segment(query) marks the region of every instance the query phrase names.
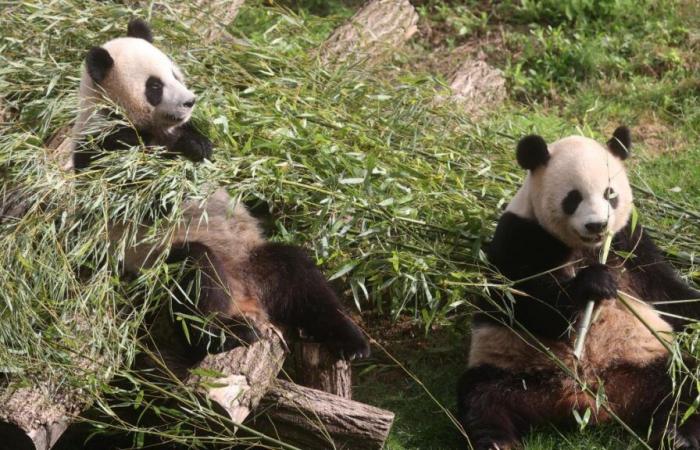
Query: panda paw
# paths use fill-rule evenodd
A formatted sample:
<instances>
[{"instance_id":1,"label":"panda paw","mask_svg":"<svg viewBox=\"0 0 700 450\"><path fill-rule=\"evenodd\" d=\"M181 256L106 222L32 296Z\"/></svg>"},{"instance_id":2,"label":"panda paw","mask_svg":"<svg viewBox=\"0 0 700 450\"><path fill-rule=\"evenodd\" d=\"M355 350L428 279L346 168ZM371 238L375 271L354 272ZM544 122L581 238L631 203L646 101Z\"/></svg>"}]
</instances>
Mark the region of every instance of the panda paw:
<instances>
[{"instance_id":1,"label":"panda paw","mask_svg":"<svg viewBox=\"0 0 700 450\"><path fill-rule=\"evenodd\" d=\"M370 347L368 341L346 342L341 342L338 341L334 342L330 342L326 343L330 350L340 359L348 361L352 361L356 359L363 359L370 356Z\"/></svg>"},{"instance_id":2,"label":"panda paw","mask_svg":"<svg viewBox=\"0 0 700 450\"><path fill-rule=\"evenodd\" d=\"M618 284L616 275L614 269L602 264L593 264L579 271L574 280L572 296L574 301L582 305L592 300L596 302L617 297Z\"/></svg>"},{"instance_id":3,"label":"panda paw","mask_svg":"<svg viewBox=\"0 0 700 450\"><path fill-rule=\"evenodd\" d=\"M695 415L690 417L683 425L669 432L673 447L670 447L674 449L693 450L700 450L700 416Z\"/></svg>"},{"instance_id":4,"label":"panda paw","mask_svg":"<svg viewBox=\"0 0 700 450\"><path fill-rule=\"evenodd\" d=\"M351 361L357 359L367 358L370 354L370 346L361 329L348 319L347 323L334 330L331 337L323 341L324 345L340 359Z\"/></svg>"},{"instance_id":5,"label":"panda paw","mask_svg":"<svg viewBox=\"0 0 700 450\"><path fill-rule=\"evenodd\" d=\"M205 159L211 160L212 150L213 147L211 141L203 135L191 133L185 133L175 143L173 146L173 151L182 155L194 162L199 162Z\"/></svg>"}]
</instances>

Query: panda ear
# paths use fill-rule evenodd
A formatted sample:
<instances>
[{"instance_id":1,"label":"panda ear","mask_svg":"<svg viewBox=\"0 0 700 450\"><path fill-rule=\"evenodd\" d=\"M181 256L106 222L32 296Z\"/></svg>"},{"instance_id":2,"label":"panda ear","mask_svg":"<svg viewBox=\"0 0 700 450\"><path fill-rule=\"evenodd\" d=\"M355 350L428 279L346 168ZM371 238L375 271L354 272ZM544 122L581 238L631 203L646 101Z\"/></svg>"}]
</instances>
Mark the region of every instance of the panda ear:
<instances>
[{"instance_id":1,"label":"panda ear","mask_svg":"<svg viewBox=\"0 0 700 450\"><path fill-rule=\"evenodd\" d=\"M543 138L537 135L530 135L521 139L517 145L516 155L519 165L525 169L529 170L533 170L540 166L546 165L550 157L546 142Z\"/></svg>"},{"instance_id":2,"label":"panda ear","mask_svg":"<svg viewBox=\"0 0 700 450\"><path fill-rule=\"evenodd\" d=\"M625 160L630 155L631 143L631 137L630 130L624 126L620 126L613 132L613 136L607 143L608 149L616 156L622 160Z\"/></svg>"},{"instance_id":3,"label":"panda ear","mask_svg":"<svg viewBox=\"0 0 700 450\"><path fill-rule=\"evenodd\" d=\"M136 18L130 21L128 25L127 32L127 37L139 38L145 40L150 43L154 42L153 41L153 36L151 30L149 26L146 22L141 19Z\"/></svg>"},{"instance_id":4,"label":"panda ear","mask_svg":"<svg viewBox=\"0 0 700 450\"><path fill-rule=\"evenodd\" d=\"M108 51L100 47L92 47L89 51L86 57L86 66L89 76L97 83L102 82L113 66L114 62Z\"/></svg>"}]
</instances>

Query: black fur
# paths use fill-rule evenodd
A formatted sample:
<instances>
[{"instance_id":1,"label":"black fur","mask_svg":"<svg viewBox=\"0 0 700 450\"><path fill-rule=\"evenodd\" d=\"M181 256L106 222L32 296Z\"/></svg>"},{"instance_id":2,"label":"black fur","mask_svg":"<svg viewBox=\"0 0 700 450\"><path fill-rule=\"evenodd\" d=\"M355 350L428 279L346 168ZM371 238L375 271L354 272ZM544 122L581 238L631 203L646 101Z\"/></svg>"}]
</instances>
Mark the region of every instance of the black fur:
<instances>
[{"instance_id":1,"label":"black fur","mask_svg":"<svg viewBox=\"0 0 700 450\"><path fill-rule=\"evenodd\" d=\"M491 366L486 365L469 369L458 382L458 417L469 437L470 444L465 447L477 450L493 450L495 443L502 448L519 448L520 439L533 427L552 424L564 428L570 428L576 425L571 412L574 408L582 415L587 407L595 410L595 400L581 393L561 371L535 371L528 373L513 373ZM618 417L643 436L651 428L652 432L650 443L656 449L665 431L673 398L669 396L672 388L666 361L660 360L643 367L626 364L614 365L599 374L600 381L604 383L608 404L613 407ZM671 424L670 428L678 427L679 434L690 443L700 439L700 422L697 416L693 416L682 426ZM684 406L689 406L693 398L691 390L687 388L680 397ZM595 384L588 387L594 392L598 391L599 385ZM607 414L604 409L600 408L597 414Z\"/></svg>"},{"instance_id":2,"label":"black fur","mask_svg":"<svg viewBox=\"0 0 700 450\"><path fill-rule=\"evenodd\" d=\"M362 331L347 317L337 296L315 264L300 247L266 242L252 251L246 264L237 273L229 274L249 285L252 292L261 294L262 307L272 322L292 330L300 330L306 337L325 344L341 358L351 359L369 356L370 349ZM211 318L204 326L201 322L187 322L191 342L198 352L214 353L257 340L259 333L241 318L227 316L232 298L221 284L227 269L217 257L204 246L197 244L189 244L170 252L169 262L186 260L200 269L200 278L196 279L196 272L191 270L172 290L178 293L174 310L183 314Z\"/></svg>"},{"instance_id":3,"label":"black fur","mask_svg":"<svg viewBox=\"0 0 700 450\"><path fill-rule=\"evenodd\" d=\"M520 166L528 170L533 170L541 166L546 165L549 160L550 156L545 140L541 137L537 135L530 135L521 139L518 143L516 151L517 160Z\"/></svg>"},{"instance_id":4,"label":"black fur","mask_svg":"<svg viewBox=\"0 0 700 450\"><path fill-rule=\"evenodd\" d=\"M574 214L580 203L582 202L583 198L579 190L574 189L570 191L564 199L562 203L562 209L566 215L570 215Z\"/></svg>"},{"instance_id":5,"label":"black fur","mask_svg":"<svg viewBox=\"0 0 700 450\"><path fill-rule=\"evenodd\" d=\"M606 299L615 298L617 295L618 285L616 275L616 269L602 264L593 264L578 271L575 278L571 282L566 285L568 295L577 303L579 307L583 307L590 299L597 302Z\"/></svg>"},{"instance_id":6,"label":"black fur","mask_svg":"<svg viewBox=\"0 0 700 450\"><path fill-rule=\"evenodd\" d=\"M541 408L542 404L554 393L561 384L562 376L554 372L536 372L525 374L514 374L492 366L487 365L469 369L459 380L457 390L458 401L457 408L457 417L468 436L469 443L466 448L477 450L494 450L496 444L504 449L517 444L530 427L543 422L553 413L550 407Z\"/></svg>"},{"instance_id":7,"label":"black fur","mask_svg":"<svg viewBox=\"0 0 700 450\"><path fill-rule=\"evenodd\" d=\"M671 264L665 259L660 250L644 230L640 227L632 233L629 227L616 235L613 242L613 249L628 252L633 255L625 261L625 266L628 270L641 297L647 302L664 302L676 300L685 300L700 299L700 292L681 279ZM691 321L700 320L700 302L688 302L686 303L662 304L654 305L658 310L687 318L688 320L666 316L663 318L673 326L675 331L679 331Z\"/></svg>"},{"instance_id":8,"label":"black fur","mask_svg":"<svg viewBox=\"0 0 700 450\"><path fill-rule=\"evenodd\" d=\"M500 219L493 239L487 249L488 258L503 275L514 282L517 290L525 292L528 296L514 295L515 305L501 294L496 294L493 299L512 313L513 319L532 332L543 337L556 338L566 332L574 316L587 301L615 297L617 288L616 269L597 264L592 265L579 271L574 279L567 279L552 270L569 262L573 251L534 221L519 217L507 211ZM663 257L654 243L640 227L634 234L627 227L615 235L612 250L634 254L625 260L624 265L643 299L647 301L683 300L700 298L700 293L690 287L680 279L673 268ZM657 309L686 317L695 320L700 319L700 305L696 303L681 303L666 305L658 305ZM482 311L475 316L475 321L510 321L510 316L481 299L478 304ZM677 329L688 322L680 319L664 318ZM548 273L534 277L532 276L544 272Z\"/></svg>"},{"instance_id":9,"label":"black fur","mask_svg":"<svg viewBox=\"0 0 700 450\"><path fill-rule=\"evenodd\" d=\"M536 222L524 219L507 211L500 219L493 239L487 249L487 255L492 264L507 278L514 281L524 279L538 273L546 272L565 263L572 251L560 241L547 232ZM569 280L558 280L555 274L551 273L515 283L514 288L528 293L530 296L516 296L514 305L499 293L494 296L493 300L507 310L512 310L512 317L524 327L541 336L552 338L557 338L567 331L571 320L578 309L576 304L572 299L560 286ZM481 312L476 314L474 318L475 322L486 321L510 321L509 315L483 300L479 300L477 305Z\"/></svg>"},{"instance_id":10,"label":"black fur","mask_svg":"<svg viewBox=\"0 0 700 450\"><path fill-rule=\"evenodd\" d=\"M154 76L150 76L146 82L145 91L145 95L148 102L150 104L153 106L157 106L161 103L163 94L163 83L160 78Z\"/></svg>"},{"instance_id":11,"label":"black fur","mask_svg":"<svg viewBox=\"0 0 700 450\"><path fill-rule=\"evenodd\" d=\"M217 353L229 350L242 344L249 344L258 340L260 335L259 331L254 324L240 317L233 317L224 313L230 309L231 298L223 284L224 265L220 259L203 245L196 243L189 243L183 246L172 249L167 259L167 263L184 262L184 276L176 282L172 289L174 293L175 301L172 308L178 319L184 321L188 331L188 336L184 336L186 343L193 349L195 358L200 358L209 353Z\"/></svg>"},{"instance_id":12,"label":"black fur","mask_svg":"<svg viewBox=\"0 0 700 450\"><path fill-rule=\"evenodd\" d=\"M86 56L86 66L89 76L98 84L102 82L114 65L114 61L111 57L108 51L100 47L92 47Z\"/></svg>"},{"instance_id":13,"label":"black fur","mask_svg":"<svg viewBox=\"0 0 700 450\"><path fill-rule=\"evenodd\" d=\"M191 122L187 122L179 128L179 137L172 145L168 146L169 151L179 155L181 155L194 162L199 162L205 159L212 160L212 143L193 126Z\"/></svg>"},{"instance_id":14,"label":"black fur","mask_svg":"<svg viewBox=\"0 0 700 450\"><path fill-rule=\"evenodd\" d=\"M137 18L130 21L127 28L127 36L129 37L140 38L145 40L150 43L154 42L153 41L153 36L151 30L147 22Z\"/></svg>"},{"instance_id":15,"label":"black fur","mask_svg":"<svg viewBox=\"0 0 700 450\"><path fill-rule=\"evenodd\" d=\"M613 209L616 209L619 203L619 198L612 187L607 187L604 193L604 197L609 203Z\"/></svg>"},{"instance_id":16,"label":"black fur","mask_svg":"<svg viewBox=\"0 0 700 450\"><path fill-rule=\"evenodd\" d=\"M314 263L301 248L277 243L267 243L254 250L250 256L249 275L262 289L262 301L272 321L301 330L308 337L316 341L324 343L341 357L349 359L369 357L370 349L362 331L346 315L336 294Z\"/></svg>"},{"instance_id":17,"label":"black fur","mask_svg":"<svg viewBox=\"0 0 700 450\"><path fill-rule=\"evenodd\" d=\"M629 129L624 126L620 126L613 132L613 136L607 143L609 150L615 155L622 160L625 160L629 156L631 147L631 134Z\"/></svg>"},{"instance_id":18,"label":"black fur","mask_svg":"<svg viewBox=\"0 0 700 450\"><path fill-rule=\"evenodd\" d=\"M97 140L98 136L94 136L78 143L73 154L73 162L75 170L81 170L86 168L100 157L102 152L125 150L141 144L150 145L164 145L171 156L181 155L194 162L199 162L205 159L212 160L213 147L211 141L194 127L190 121L177 128L174 134L175 140L171 136L168 140L160 139L148 129L137 130L127 125L119 125L110 133Z\"/></svg>"},{"instance_id":19,"label":"black fur","mask_svg":"<svg viewBox=\"0 0 700 450\"><path fill-rule=\"evenodd\" d=\"M152 137L148 131L144 130L138 131L127 125L118 125L112 132L102 137L96 136L89 138L85 141L77 143L73 156L74 169L79 171L88 167L97 160L102 152L127 149L149 141Z\"/></svg>"}]
</instances>

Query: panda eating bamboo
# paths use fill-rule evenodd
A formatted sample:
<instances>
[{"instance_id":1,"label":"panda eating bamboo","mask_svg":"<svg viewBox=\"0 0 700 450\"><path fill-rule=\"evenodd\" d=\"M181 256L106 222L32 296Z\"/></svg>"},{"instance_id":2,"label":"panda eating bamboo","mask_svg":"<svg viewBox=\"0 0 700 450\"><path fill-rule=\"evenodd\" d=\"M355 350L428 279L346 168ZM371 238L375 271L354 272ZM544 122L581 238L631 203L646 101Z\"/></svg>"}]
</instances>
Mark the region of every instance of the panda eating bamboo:
<instances>
[{"instance_id":1,"label":"panda eating bamboo","mask_svg":"<svg viewBox=\"0 0 700 450\"><path fill-rule=\"evenodd\" d=\"M674 448L700 448L700 416L693 414L681 425L680 418L697 395L696 389L681 389L680 402L674 405L672 382L669 372L669 346L674 332L700 317L699 294L678 276L642 227L629 221L634 202L624 163L631 145L629 130L620 126L605 147L591 139L574 135L548 144L539 136L524 137L517 146L517 161L529 174L502 216L486 254L499 273L514 282L509 294L493 292L491 301L481 300L474 316L468 369L458 384L458 417L469 439L468 448L487 450L519 448L522 436L533 426L552 424L558 426L575 425L574 410L583 418L588 408L593 424L611 421L615 416L647 438L654 448L661 446L665 435L673 441ZM580 361L573 356L577 326L588 301L595 301L594 317ZM607 263L601 265L598 256L607 233L614 235Z\"/></svg>"},{"instance_id":2,"label":"panda eating bamboo","mask_svg":"<svg viewBox=\"0 0 700 450\"><path fill-rule=\"evenodd\" d=\"M200 336L214 338L221 336L222 329L234 335L217 349L224 349L257 338L256 325L270 322L292 330L300 330L305 336L325 344L339 357L351 359L369 356L369 345L362 331L343 311L340 301L324 276L300 247L266 242L257 221L242 204L233 202L224 189L219 189L204 203L186 202L183 222L175 233L169 261L185 260L200 270L200 279L196 283L191 272L170 289L182 296L188 286L197 285L196 307L203 316L216 318L203 329L196 330ZM212 143L189 122L196 96L185 86L182 73L170 59L152 44L151 30L145 22L136 19L129 22L127 36L114 39L88 52L79 90L80 112L73 130L73 165L76 171L86 171L104 152L128 149L141 144L165 147L170 154L183 156L195 162L211 158ZM125 270L132 273L148 266L162 249L147 245L129 248L124 257ZM125 115L128 123L109 130L95 130L100 115L109 114L99 105L105 100L115 103ZM119 224L112 224L110 238L116 241L122 236ZM215 346L205 341L206 351ZM189 299L180 298L185 304Z\"/></svg>"}]
</instances>

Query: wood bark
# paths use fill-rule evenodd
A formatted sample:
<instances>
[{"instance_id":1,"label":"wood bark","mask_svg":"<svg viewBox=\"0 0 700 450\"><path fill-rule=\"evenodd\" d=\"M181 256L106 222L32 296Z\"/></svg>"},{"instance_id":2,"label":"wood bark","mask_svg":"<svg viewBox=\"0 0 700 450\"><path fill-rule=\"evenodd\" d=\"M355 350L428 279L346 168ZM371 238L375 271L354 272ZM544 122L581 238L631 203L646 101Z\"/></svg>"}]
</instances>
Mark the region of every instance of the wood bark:
<instances>
[{"instance_id":1,"label":"wood bark","mask_svg":"<svg viewBox=\"0 0 700 450\"><path fill-rule=\"evenodd\" d=\"M350 20L335 30L320 48L319 58L324 65L331 65L354 59L358 60L365 59L369 62L376 62L393 50L403 45L417 30L418 14L408 0L370 0L362 6Z\"/></svg>"},{"instance_id":2,"label":"wood bark","mask_svg":"<svg viewBox=\"0 0 700 450\"><path fill-rule=\"evenodd\" d=\"M37 381L35 385L29 386L5 386L0 397L0 434L2 442L0 448L4 449L29 450L49 450L67 428L73 417L82 411L88 405L89 400L83 397L78 390L64 389L56 389L41 381Z\"/></svg>"},{"instance_id":3,"label":"wood bark","mask_svg":"<svg viewBox=\"0 0 700 450\"><path fill-rule=\"evenodd\" d=\"M308 342L300 342L295 347L294 357L295 365L295 374L294 381L301 385L327 392L348 399L352 397L352 384L351 365L343 359L338 359L321 344Z\"/></svg>"},{"instance_id":4,"label":"wood bark","mask_svg":"<svg viewBox=\"0 0 700 450\"><path fill-rule=\"evenodd\" d=\"M245 0L195 0L193 7L195 14L194 26L204 38L204 43L210 43L224 37L228 36L226 29L235 19Z\"/></svg>"},{"instance_id":5,"label":"wood bark","mask_svg":"<svg viewBox=\"0 0 700 450\"><path fill-rule=\"evenodd\" d=\"M93 400L87 390L63 381L59 382L51 377L38 373L31 378L15 379L11 373L7 375L4 383L0 382L0 450L49 450L79 413L89 407ZM87 374L96 374L101 365L102 357L86 344L83 348L75 349L71 363L74 371ZM90 321L81 315L66 319L67 323L75 324L74 332L83 336L75 341L90 343Z\"/></svg>"},{"instance_id":6,"label":"wood bark","mask_svg":"<svg viewBox=\"0 0 700 450\"><path fill-rule=\"evenodd\" d=\"M492 109L502 103L506 96L505 79L501 71L480 60L468 59L462 63L452 75L450 79L451 100L458 102L471 116L478 116L488 109Z\"/></svg>"},{"instance_id":7,"label":"wood bark","mask_svg":"<svg viewBox=\"0 0 700 450\"><path fill-rule=\"evenodd\" d=\"M394 413L317 390L282 380L278 380L267 392L262 400L255 420L252 426L259 431L295 446L307 450L336 448L364 450L381 449L391 428L394 418Z\"/></svg>"},{"instance_id":8,"label":"wood bark","mask_svg":"<svg viewBox=\"0 0 700 450\"><path fill-rule=\"evenodd\" d=\"M267 327L261 339L247 346L238 347L226 352L206 356L194 369L193 375L187 380L187 384L196 385L212 400L222 407L228 414L234 423L241 423L256 407L281 369L288 350L280 332L272 327Z\"/></svg>"}]
</instances>

